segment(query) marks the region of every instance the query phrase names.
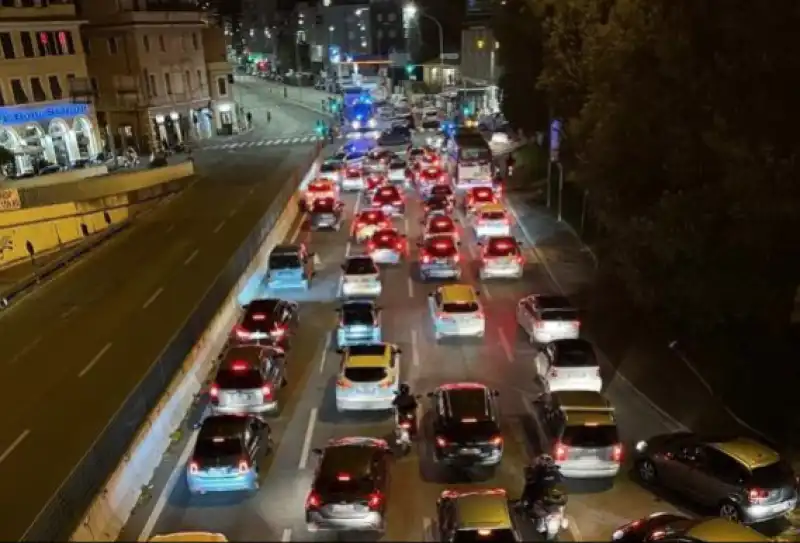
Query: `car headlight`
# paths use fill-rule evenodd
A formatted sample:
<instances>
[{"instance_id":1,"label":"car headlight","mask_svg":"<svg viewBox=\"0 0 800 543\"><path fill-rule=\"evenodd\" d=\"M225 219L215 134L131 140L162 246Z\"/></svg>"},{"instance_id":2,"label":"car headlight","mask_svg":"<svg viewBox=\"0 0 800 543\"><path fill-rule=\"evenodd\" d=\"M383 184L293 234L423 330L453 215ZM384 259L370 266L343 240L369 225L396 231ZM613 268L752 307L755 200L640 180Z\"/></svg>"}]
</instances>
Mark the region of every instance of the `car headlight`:
<instances>
[{"instance_id":1,"label":"car headlight","mask_svg":"<svg viewBox=\"0 0 800 543\"><path fill-rule=\"evenodd\" d=\"M375 128L377 125L377 123L375 119L370 119L368 122L368 126L371 128Z\"/></svg>"},{"instance_id":2,"label":"car headlight","mask_svg":"<svg viewBox=\"0 0 800 543\"><path fill-rule=\"evenodd\" d=\"M647 447L647 442L645 441L638 441L635 446L635 450L640 453L644 453L646 451Z\"/></svg>"},{"instance_id":3,"label":"car headlight","mask_svg":"<svg viewBox=\"0 0 800 543\"><path fill-rule=\"evenodd\" d=\"M360 121L356 121L358 120L352 122L352 128L357 130L358 129L359 129L361 125Z\"/></svg>"}]
</instances>

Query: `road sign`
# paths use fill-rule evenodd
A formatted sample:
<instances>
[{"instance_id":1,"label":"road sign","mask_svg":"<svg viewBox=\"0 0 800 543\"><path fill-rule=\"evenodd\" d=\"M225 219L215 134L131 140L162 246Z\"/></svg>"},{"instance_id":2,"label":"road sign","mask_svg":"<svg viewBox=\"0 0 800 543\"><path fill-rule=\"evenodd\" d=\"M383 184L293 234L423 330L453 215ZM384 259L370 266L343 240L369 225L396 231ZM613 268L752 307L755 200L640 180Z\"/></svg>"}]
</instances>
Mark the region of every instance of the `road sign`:
<instances>
[{"instance_id":1,"label":"road sign","mask_svg":"<svg viewBox=\"0 0 800 543\"><path fill-rule=\"evenodd\" d=\"M550 162L559 162L560 136L562 128L562 121L558 119L554 119L551 123L550 130Z\"/></svg>"}]
</instances>

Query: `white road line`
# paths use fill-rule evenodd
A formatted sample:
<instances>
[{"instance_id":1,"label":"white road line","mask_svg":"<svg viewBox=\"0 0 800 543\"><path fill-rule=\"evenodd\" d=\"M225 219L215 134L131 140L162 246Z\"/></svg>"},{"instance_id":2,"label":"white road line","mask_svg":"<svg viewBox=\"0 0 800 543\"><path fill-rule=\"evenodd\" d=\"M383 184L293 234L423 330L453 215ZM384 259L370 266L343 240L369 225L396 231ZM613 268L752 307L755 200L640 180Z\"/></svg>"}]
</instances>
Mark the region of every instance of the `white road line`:
<instances>
[{"instance_id":1,"label":"white road line","mask_svg":"<svg viewBox=\"0 0 800 543\"><path fill-rule=\"evenodd\" d=\"M311 448L311 444L318 414L318 408L314 407L310 412L308 424L305 435L299 463L298 466L298 470L302 470L306 469Z\"/></svg>"},{"instance_id":2,"label":"white road line","mask_svg":"<svg viewBox=\"0 0 800 543\"><path fill-rule=\"evenodd\" d=\"M568 525L567 529L573 537L574 541L582 541L583 539L581 532L579 529L575 518L570 515L567 515Z\"/></svg>"},{"instance_id":3,"label":"white road line","mask_svg":"<svg viewBox=\"0 0 800 543\"><path fill-rule=\"evenodd\" d=\"M11 358L7 361L8 365L12 365L16 363L39 344L40 344L43 339L43 336L38 336L19 351Z\"/></svg>"},{"instance_id":4,"label":"white road line","mask_svg":"<svg viewBox=\"0 0 800 543\"><path fill-rule=\"evenodd\" d=\"M163 287L159 287L145 302L142 307L143 310L148 308L161 294L164 290Z\"/></svg>"},{"instance_id":5,"label":"white road line","mask_svg":"<svg viewBox=\"0 0 800 543\"><path fill-rule=\"evenodd\" d=\"M251 188L248 192L248 195L252 195L255 191L255 187Z\"/></svg>"},{"instance_id":6,"label":"white road line","mask_svg":"<svg viewBox=\"0 0 800 543\"><path fill-rule=\"evenodd\" d=\"M81 371L78 375L79 379L80 378L87 374L93 367L112 346L112 342L109 342L99 351Z\"/></svg>"},{"instance_id":7,"label":"white road line","mask_svg":"<svg viewBox=\"0 0 800 543\"><path fill-rule=\"evenodd\" d=\"M345 257L347 257L350 255L352 247L352 243L349 241L348 241L345 248Z\"/></svg>"},{"instance_id":8,"label":"white road line","mask_svg":"<svg viewBox=\"0 0 800 543\"><path fill-rule=\"evenodd\" d=\"M80 309L79 306L73 305L68 309L61 313L60 318L62 319L66 319L70 317L73 314Z\"/></svg>"},{"instance_id":9,"label":"white road line","mask_svg":"<svg viewBox=\"0 0 800 543\"><path fill-rule=\"evenodd\" d=\"M283 530L281 540L283 543L290 542L292 537L292 530L291 528L287 528Z\"/></svg>"},{"instance_id":10,"label":"white road line","mask_svg":"<svg viewBox=\"0 0 800 543\"><path fill-rule=\"evenodd\" d=\"M477 251L475 247L475 246L468 242L467 243L467 248L470 255L474 260L477 256Z\"/></svg>"},{"instance_id":11,"label":"white road line","mask_svg":"<svg viewBox=\"0 0 800 543\"><path fill-rule=\"evenodd\" d=\"M293 138L291 141L291 143L298 143L302 141L300 138Z\"/></svg>"},{"instance_id":12,"label":"white road line","mask_svg":"<svg viewBox=\"0 0 800 543\"><path fill-rule=\"evenodd\" d=\"M404 232L405 232L407 236L410 231L410 227L409 220L406 216L404 219Z\"/></svg>"},{"instance_id":13,"label":"white road line","mask_svg":"<svg viewBox=\"0 0 800 543\"><path fill-rule=\"evenodd\" d=\"M174 224L170 224L165 230L165 233L169 233L170 232L174 229L175 225Z\"/></svg>"},{"instance_id":14,"label":"white road line","mask_svg":"<svg viewBox=\"0 0 800 543\"><path fill-rule=\"evenodd\" d=\"M413 279L409 276L407 279L408 294L410 298L414 298L414 284Z\"/></svg>"},{"instance_id":15,"label":"white road line","mask_svg":"<svg viewBox=\"0 0 800 543\"><path fill-rule=\"evenodd\" d=\"M15 450L30 433L30 429L26 429L12 442L0 456L0 464Z\"/></svg>"},{"instance_id":16,"label":"white road line","mask_svg":"<svg viewBox=\"0 0 800 543\"><path fill-rule=\"evenodd\" d=\"M198 254L199 253L199 249L195 249L185 260L183 264L185 265L185 266L190 264Z\"/></svg>"},{"instance_id":17,"label":"white road line","mask_svg":"<svg viewBox=\"0 0 800 543\"><path fill-rule=\"evenodd\" d=\"M228 215L228 218L231 218L235 216L238 211L238 208L235 208L231 209Z\"/></svg>"},{"instance_id":18,"label":"white road line","mask_svg":"<svg viewBox=\"0 0 800 543\"><path fill-rule=\"evenodd\" d=\"M354 217L358 215L362 201L363 196L362 191L358 191L356 194L356 201L354 205L353 214Z\"/></svg>"},{"instance_id":19,"label":"white road line","mask_svg":"<svg viewBox=\"0 0 800 543\"><path fill-rule=\"evenodd\" d=\"M182 474L187 462L193 451L195 439L193 433L188 439L185 447L173 468L154 505L137 540L140 541L148 541L159 518L167 504L171 492L174 488L179 478Z\"/></svg>"},{"instance_id":20,"label":"white road line","mask_svg":"<svg viewBox=\"0 0 800 543\"><path fill-rule=\"evenodd\" d=\"M321 374L324 372L326 359L332 341L332 337L333 331L327 335L324 345L322 353L320 357L319 372Z\"/></svg>"},{"instance_id":21,"label":"white road line","mask_svg":"<svg viewBox=\"0 0 800 543\"><path fill-rule=\"evenodd\" d=\"M506 357L509 362L513 361L513 351L504 331L502 328L498 328L498 336L500 345Z\"/></svg>"},{"instance_id":22,"label":"white road line","mask_svg":"<svg viewBox=\"0 0 800 543\"><path fill-rule=\"evenodd\" d=\"M486 283L481 283L479 287L481 293L487 300L492 301L493 297Z\"/></svg>"},{"instance_id":23,"label":"white road line","mask_svg":"<svg viewBox=\"0 0 800 543\"><path fill-rule=\"evenodd\" d=\"M430 537L432 541L433 539L431 532L431 528L433 523L431 518L427 517L423 517L422 521L423 527L422 541L428 541Z\"/></svg>"},{"instance_id":24,"label":"white road line","mask_svg":"<svg viewBox=\"0 0 800 543\"><path fill-rule=\"evenodd\" d=\"M226 222L226 220L223 220L214 228L213 233L215 234L219 232L224 226Z\"/></svg>"},{"instance_id":25,"label":"white road line","mask_svg":"<svg viewBox=\"0 0 800 543\"><path fill-rule=\"evenodd\" d=\"M412 359L412 363L415 367L420 365L419 351L418 344L418 336L416 330L411 330L411 337Z\"/></svg>"}]
</instances>

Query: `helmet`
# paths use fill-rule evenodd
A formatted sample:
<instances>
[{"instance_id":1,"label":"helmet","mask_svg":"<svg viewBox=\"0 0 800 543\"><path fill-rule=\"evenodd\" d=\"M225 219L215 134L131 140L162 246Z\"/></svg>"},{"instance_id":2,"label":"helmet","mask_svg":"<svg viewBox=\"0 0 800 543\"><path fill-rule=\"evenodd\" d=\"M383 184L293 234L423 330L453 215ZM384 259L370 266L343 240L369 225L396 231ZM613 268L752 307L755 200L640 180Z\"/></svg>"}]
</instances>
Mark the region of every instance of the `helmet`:
<instances>
[{"instance_id":1,"label":"helmet","mask_svg":"<svg viewBox=\"0 0 800 543\"><path fill-rule=\"evenodd\" d=\"M409 395L410 393L410 386L405 383L401 383L399 387L399 393L402 395Z\"/></svg>"},{"instance_id":2,"label":"helmet","mask_svg":"<svg viewBox=\"0 0 800 543\"><path fill-rule=\"evenodd\" d=\"M548 454L541 454L537 459L537 464L546 467L551 467L555 465L554 459Z\"/></svg>"}]
</instances>

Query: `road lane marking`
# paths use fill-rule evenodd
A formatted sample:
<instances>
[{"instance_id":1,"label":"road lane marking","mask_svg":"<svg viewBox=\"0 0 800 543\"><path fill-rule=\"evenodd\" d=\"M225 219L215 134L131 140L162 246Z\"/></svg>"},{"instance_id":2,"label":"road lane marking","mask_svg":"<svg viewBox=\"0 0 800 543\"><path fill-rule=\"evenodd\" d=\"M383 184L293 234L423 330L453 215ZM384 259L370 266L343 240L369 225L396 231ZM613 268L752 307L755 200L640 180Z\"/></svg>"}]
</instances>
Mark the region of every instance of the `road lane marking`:
<instances>
[{"instance_id":1,"label":"road lane marking","mask_svg":"<svg viewBox=\"0 0 800 543\"><path fill-rule=\"evenodd\" d=\"M74 313L79 310L79 306L75 305L73 305L68 309L61 313L60 318L62 319L66 319Z\"/></svg>"},{"instance_id":2,"label":"road lane marking","mask_svg":"<svg viewBox=\"0 0 800 543\"><path fill-rule=\"evenodd\" d=\"M87 374L93 367L111 347L113 343L109 342L99 351L81 371L78 375L79 379L80 378Z\"/></svg>"},{"instance_id":3,"label":"road lane marking","mask_svg":"<svg viewBox=\"0 0 800 543\"><path fill-rule=\"evenodd\" d=\"M8 365L13 365L21 359L34 348L43 341L43 336L40 335L33 340L20 350L14 356L7 361Z\"/></svg>"},{"instance_id":4,"label":"road lane marking","mask_svg":"<svg viewBox=\"0 0 800 543\"><path fill-rule=\"evenodd\" d=\"M356 194L356 201L354 205L353 213L354 217L358 215L362 201L363 195L362 191L358 191Z\"/></svg>"},{"instance_id":5,"label":"road lane marking","mask_svg":"<svg viewBox=\"0 0 800 543\"><path fill-rule=\"evenodd\" d=\"M161 294L164 290L163 287L159 287L145 302L142 307L143 310L148 308Z\"/></svg>"},{"instance_id":6,"label":"road lane marking","mask_svg":"<svg viewBox=\"0 0 800 543\"><path fill-rule=\"evenodd\" d=\"M431 517L423 517L422 522L423 533L421 540L423 541L427 541L431 538L430 540L434 540L432 532L432 525L433 523Z\"/></svg>"},{"instance_id":7,"label":"road lane marking","mask_svg":"<svg viewBox=\"0 0 800 543\"><path fill-rule=\"evenodd\" d=\"M407 236L410 231L410 227L409 220L406 216L404 219L404 230Z\"/></svg>"},{"instance_id":8,"label":"road lane marking","mask_svg":"<svg viewBox=\"0 0 800 543\"><path fill-rule=\"evenodd\" d=\"M226 220L223 220L214 228L213 233L215 234L219 232L224 226L226 222Z\"/></svg>"},{"instance_id":9,"label":"road lane marking","mask_svg":"<svg viewBox=\"0 0 800 543\"><path fill-rule=\"evenodd\" d=\"M305 434L304 441L298 466L298 470L302 470L306 469L308 462L308 458L311 451L311 444L318 414L318 408L314 407L310 412L307 429Z\"/></svg>"},{"instance_id":10,"label":"road lane marking","mask_svg":"<svg viewBox=\"0 0 800 543\"><path fill-rule=\"evenodd\" d=\"M0 456L0 464L15 450L30 433L30 429L26 429L12 442Z\"/></svg>"},{"instance_id":11,"label":"road lane marking","mask_svg":"<svg viewBox=\"0 0 800 543\"><path fill-rule=\"evenodd\" d=\"M410 275L407 279L408 294L410 298L414 298L414 284L413 280L411 276Z\"/></svg>"},{"instance_id":12,"label":"road lane marking","mask_svg":"<svg viewBox=\"0 0 800 543\"><path fill-rule=\"evenodd\" d=\"M332 336L333 332L332 332L327 335L322 354L321 353L319 368L319 373L321 374L324 372L327 355L328 351L329 351L332 340Z\"/></svg>"},{"instance_id":13,"label":"road lane marking","mask_svg":"<svg viewBox=\"0 0 800 543\"><path fill-rule=\"evenodd\" d=\"M193 451L195 442L194 435L198 432L194 432L189 437L185 447L173 468L164 486L163 486L154 506L137 540L140 541L148 541L157 522L166 506L172 491L180 478Z\"/></svg>"},{"instance_id":14,"label":"road lane marking","mask_svg":"<svg viewBox=\"0 0 800 543\"><path fill-rule=\"evenodd\" d=\"M292 535L292 529L290 528L285 528L282 533L281 541L285 543L291 541Z\"/></svg>"},{"instance_id":15,"label":"road lane marking","mask_svg":"<svg viewBox=\"0 0 800 543\"><path fill-rule=\"evenodd\" d=\"M352 243L349 241L348 241L345 248L345 257L347 257L350 255L352 247Z\"/></svg>"},{"instance_id":16,"label":"road lane marking","mask_svg":"<svg viewBox=\"0 0 800 543\"><path fill-rule=\"evenodd\" d=\"M568 514L566 517L568 521L568 525L567 529L573 537L574 541L582 541L583 539L581 532L578 527L577 523L574 517Z\"/></svg>"},{"instance_id":17,"label":"road lane marking","mask_svg":"<svg viewBox=\"0 0 800 543\"><path fill-rule=\"evenodd\" d=\"M513 361L513 351L511 347L508 339L503 329L498 327L498 332L499 342L502 349L506 357L509 362Z\"/></svg>"},{"instance_id":18,"label":"road lane marking","mask_svg":"<svg viewBox=\"0 0 800 543\"><path fill-rule=\"evenodd\" d=\"M190 264L198 254L199 253L199 249L195 249L185 260L183 264L186 266Z\"/></svg>"},{"instance_id":19,"label":"road lane marking","mask_svg":"<svg viewBox=\"0 0 800 543\"><path fill-rule=\"evenodd\" d=\"M248 192L248 195L252 195L255 191L255 187L251 188Z\"/></svg>"},{"instance_id":20,"label":"road lane marking","mask_svg":"<svg viewBox=\"0 0 800 543\"><path fill-rule=\"evenodd\" d=\"M165 230L165 233L169 233L170 232L174 229L175 225L174 224L170 224Z\"/></svg>"},{"instance_id":21,"label":"road lane marking","mask_svg":"<svg viewBox=\"0 0 800 543\"><path fill-rule=\"evenodd\" d=\"M418 341L418 336L416 330L411 330L411 336L412 358L412 364L415 366L419 366L420 362L419 356Z\"/></svg>"},{"instance_id":22,"label":"road lane marking","mask_svg":"<svg viewBox=\"0 0 800 543\"><path fill-rule=\"evenodd\" d=\"M488 301L492 301L493 297L486 283L481 283L479 287L479 288L481 292Z\"/></svg>"},{"instance_id":23,"label":"road lane marking","mask_svg":"<svg viewBox=\"0 0 800 543\"><path fill-rule=\"evenodd\" d=\"M235 216L238 211L238 208L235 208L231 209L228 215L228 218L231 218Z\"/></svg>"}]
</instances>

